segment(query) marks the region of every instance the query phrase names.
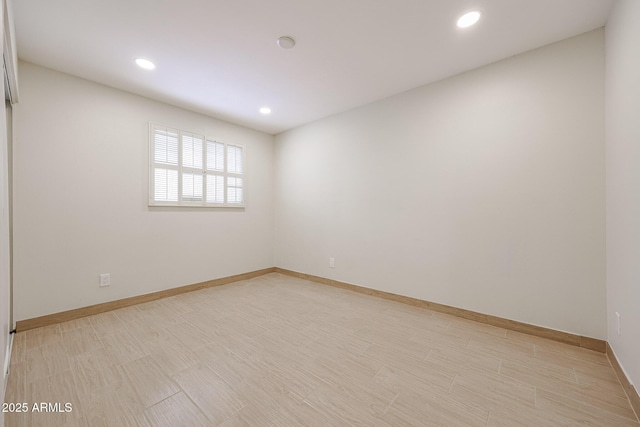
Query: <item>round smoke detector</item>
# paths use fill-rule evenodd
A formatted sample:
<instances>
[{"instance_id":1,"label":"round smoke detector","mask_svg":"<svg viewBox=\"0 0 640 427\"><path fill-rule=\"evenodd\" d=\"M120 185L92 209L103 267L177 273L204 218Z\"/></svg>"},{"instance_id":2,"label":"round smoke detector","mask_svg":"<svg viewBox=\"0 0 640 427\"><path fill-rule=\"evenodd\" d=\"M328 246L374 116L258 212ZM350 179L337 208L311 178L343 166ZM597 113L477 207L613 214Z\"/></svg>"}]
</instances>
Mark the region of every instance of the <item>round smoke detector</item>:
<instances>
[{"instance_id":1,"label":"round smoke detector","mask_svg":"<svg viewBox=\"0 0 640 427\"><path fill-rule=\"evenodd\" d=\"M294 47L296 43L295 41L292 37L286 36L282 36L277 39L277 44L280 48L285 49L290 49Z\"/></svg>"}]
</instances>

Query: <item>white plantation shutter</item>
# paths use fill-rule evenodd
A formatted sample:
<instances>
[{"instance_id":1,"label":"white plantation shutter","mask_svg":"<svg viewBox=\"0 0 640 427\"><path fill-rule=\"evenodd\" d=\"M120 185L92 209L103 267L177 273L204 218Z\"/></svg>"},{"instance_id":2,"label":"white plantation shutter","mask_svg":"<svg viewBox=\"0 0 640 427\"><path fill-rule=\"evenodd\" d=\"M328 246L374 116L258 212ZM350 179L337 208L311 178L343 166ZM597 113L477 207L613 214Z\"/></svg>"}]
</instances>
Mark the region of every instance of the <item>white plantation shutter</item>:
<instances>
[{"instance_id":1,"label":"white plantation shutter","mask_svg":"<svg viewBox=\"0 0 640 427\"><path fill-rule=\"evenodd\" d=\"M154 165L152 179L153 196L155 201L166 203L178 203L178 193L179 183L178 181L179 135L178 131L174 129L154 127L152 138L153 153L152 160Z\"/></svg>"},{"instance_id":2,"label":"white plantation shutter","mask_svg":"<svg viewBox=\"0 0 640 427\"><path fill-rule=\"evenodd\" d=\"M243 147L210 140L204 136L162 126L150 124L150 205L183 206L244 206L244 151Z\"/></svg>"},{"instance_id":3,"label":"white plantation shutter","mask_svg":"<svg viewBox=\"0 0 640 427\"><path fill-rule=\"evenodd\" d=\"M169 169L155 168L154 175L155 187L154 196L156 201L167 202L178 202L178 171Z\"/></svg>"},{"instance_id":4,"label":"white plantation shutter","mask_svg":"<svg viewBox=\"0 0 640 427\"><path fill-rule=\"evenodd\" d=\"M227 145L227 170L228 174L227 179L227 192L226 190L227 203L232 205L244 203L243 184L243 180L242 176L243 172L243 151L242 147L233 145Z\"/></svg>"},{"instance_id":5,"label":"white plantation shutter","mask_svg":"<svg viewBox=\"0 0 640 427\"><path fill-rule=\"evenodd\" d=\"M201 172L189 172L183 173L182 186L183 184L182 199L184 201L202 201L203 195L203 176Z\"/></svg>"},{"instance_id":6,"label":"white plantation shutter","mask_svg":"<svg viewBox=\"0 0 640 427\"><path fill-rule=\"evenodd\" d=\"M155 154L154 158L155 162L161 164L178 165L178 131L169 129L164 129L156 128L154 134Z\"/></svg>"},{"instance_id":7,"label":"white plantation shutter","mask_svg":"<svg viewBox=\"0 0 640 427\"><path fill-rule=\"evenodd\" d=\"M198 136L197 135L183 134L182 137L182 163L183 167L202 169L203 165L203 147L204 137Z\"/></svg>"},{"instance_id":8,"label":"white plantation shutter","mask_svg":"<svg viewBox=\"0 0 640 427\"><path fill-rule=\"evenodd\" d=\"M217 171L224 172L224 144L219 142L211 141L207 141L207 169L213 171Z\"/></svg>"},{"instance_id":9,"label":"white plantation shutter","mask_svg":"<svg viewBox=\"0 0 640 427\"><path fill-rule=\"evenodd\" d=\"M235 177L227 177L227 202L230 204L238 204L243 203L243 179Z\"/></svg>"},{"instance_id":10,"label":"white plantation shutter","mask_svg":"<svg viewBox=\"0 0 640 427\"><path fill-rule=\"evenodd\" d=\"M242 147L231 145L227 145L227 171L230 173L239 174L243 174L243 158L242 154L243 152Z\"/></svg>"},{"instance_id":11,"label":"white plantation shutter","mask_svg":"<svg viewBox=\"0 0 640 427\"><path fill-rule=\"evenodd\" d=\"M205 202L213 204L224 204L225 200L224 191L224 176L218 175L207 174L207 180L206 184L207 192L206 196L207 198Z\"/></svg>"}]
</instances>

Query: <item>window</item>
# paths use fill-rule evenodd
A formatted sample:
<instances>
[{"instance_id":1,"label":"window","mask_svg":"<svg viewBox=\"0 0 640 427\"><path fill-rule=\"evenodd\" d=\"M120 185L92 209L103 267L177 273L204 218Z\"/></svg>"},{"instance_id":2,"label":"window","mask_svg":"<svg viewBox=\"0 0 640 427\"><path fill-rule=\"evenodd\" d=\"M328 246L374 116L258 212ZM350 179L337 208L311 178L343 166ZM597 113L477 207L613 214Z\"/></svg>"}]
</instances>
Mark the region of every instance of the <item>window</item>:
<instances>
[{"instance_id":1,"label":"window","mask_svg":"<svg viewBox=\"0 0 640 427\"><path fill-rule=\"evenodd\" d=\"M150 183L149 204L163 206L217 206L244 207L244 151L242 146L227 144L209 139L204 136L176 129L150 124Z\"/></svg>"}]
</instances>

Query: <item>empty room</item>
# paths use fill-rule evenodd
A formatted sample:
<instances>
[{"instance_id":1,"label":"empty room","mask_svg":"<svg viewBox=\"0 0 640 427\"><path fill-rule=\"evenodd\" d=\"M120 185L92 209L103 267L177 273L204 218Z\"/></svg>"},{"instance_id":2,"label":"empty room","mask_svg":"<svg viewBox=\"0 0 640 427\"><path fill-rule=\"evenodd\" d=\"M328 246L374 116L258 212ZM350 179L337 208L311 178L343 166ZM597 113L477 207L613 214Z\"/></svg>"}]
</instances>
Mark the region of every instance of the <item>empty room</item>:
<instances>
[{"instance_id":1,"label":"empty room","mask_svg":"<svg viewBox=\"0 0 640 427\"><path fill-rule=\"evenodd\" d=\"M640 1L634 0L185 0L2 0L4 106L0 119L0 364L3 370L1 427L160 426L567 426L640 427Z\"/></svg>"}]
</instances>

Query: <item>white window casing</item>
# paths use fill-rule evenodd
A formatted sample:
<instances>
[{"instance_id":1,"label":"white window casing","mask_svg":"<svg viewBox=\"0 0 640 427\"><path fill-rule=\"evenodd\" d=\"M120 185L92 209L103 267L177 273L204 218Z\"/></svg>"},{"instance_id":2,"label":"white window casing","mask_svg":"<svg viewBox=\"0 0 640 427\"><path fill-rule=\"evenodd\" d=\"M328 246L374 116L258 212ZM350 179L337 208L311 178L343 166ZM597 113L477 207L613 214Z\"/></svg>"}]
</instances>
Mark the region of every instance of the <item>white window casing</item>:
<instances>
[{"instance_id":1,"label":"white window casing","mask_svg":"<svg viewBox=\"0 0 640 427\"><path fill-rule=\"evenodd\" d=\"M173 128L150 123L150 138L149 147L150 157L149 176L150 181L149 206L224 207L245 207L245 150L241 145L223 143L207 137Z\"/></svg>"}]
</instances>

